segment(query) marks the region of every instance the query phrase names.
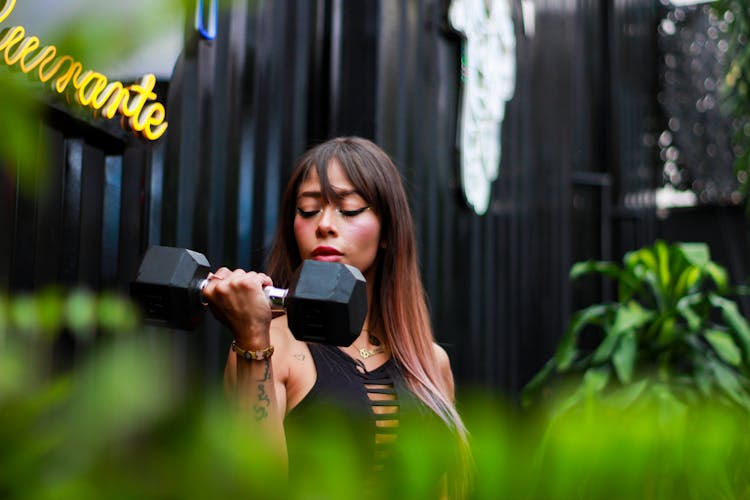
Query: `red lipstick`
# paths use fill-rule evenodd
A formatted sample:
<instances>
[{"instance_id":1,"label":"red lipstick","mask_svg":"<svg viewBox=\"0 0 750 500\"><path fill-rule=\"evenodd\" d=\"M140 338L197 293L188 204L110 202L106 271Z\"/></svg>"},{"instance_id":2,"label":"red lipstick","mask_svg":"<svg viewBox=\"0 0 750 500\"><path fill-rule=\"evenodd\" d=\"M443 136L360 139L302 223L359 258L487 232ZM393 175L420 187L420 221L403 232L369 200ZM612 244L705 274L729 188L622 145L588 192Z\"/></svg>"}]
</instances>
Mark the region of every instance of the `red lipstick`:
<instances>
[{"instance_id":1,"label":"red lipstick","mask_svg":"<svg viewBox=\"0 0 750 500\"><path fill-rule=\"evenodd\" d=\"M337 249L333 247L327 246L317 246L311 253L314 260L323 261L338 261L343 254Z\"/></svg>"}]
</instances>

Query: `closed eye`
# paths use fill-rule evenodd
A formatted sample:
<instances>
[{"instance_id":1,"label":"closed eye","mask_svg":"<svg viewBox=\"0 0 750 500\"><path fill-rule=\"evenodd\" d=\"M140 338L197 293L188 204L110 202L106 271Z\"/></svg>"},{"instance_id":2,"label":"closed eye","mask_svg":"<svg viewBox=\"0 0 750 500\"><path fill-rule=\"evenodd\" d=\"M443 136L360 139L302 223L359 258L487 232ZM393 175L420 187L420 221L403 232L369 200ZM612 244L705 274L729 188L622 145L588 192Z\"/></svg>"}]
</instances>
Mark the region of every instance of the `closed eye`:
<instances>
[{"instance_id":1,"label":"closed eye","mask_svg":"<svg viewBox=\"0 0 750 500\"><path fill-rule=\"evenodd\" d=\"M347 217L353 217L359 215L371 207L369 206L365 206L358 209L350 210L345 210L337 209L337 212L341 214L342 216Z\"/></svg>"},{"instance_id":2,"label":"closed eye","mask_svg":"<svg viewBox=\"0 0 750 500\"><path fill-rule=\"evenodd\" d=\"M367 205L360 208L351 210L344 210L337 207L334 211L344 217L354 217L358 215L371 208L369 205ZM299 207L295 210L297 210L298 215L304 219L308 219L313 217L321 213L323 209L311 210L305 210Z\"/></svg>"},{"instance_id":3,"label":"closed eye","mask_svg":"<svg viewBox=\"0 0 750 500\"><path fill-rule=\"evenodd\" d=\"M307 219L312 217L320 213L322 209L308 211L301 208L297 208L297 212L299 216L305 219Z\"/></svg>"}]
</instances>

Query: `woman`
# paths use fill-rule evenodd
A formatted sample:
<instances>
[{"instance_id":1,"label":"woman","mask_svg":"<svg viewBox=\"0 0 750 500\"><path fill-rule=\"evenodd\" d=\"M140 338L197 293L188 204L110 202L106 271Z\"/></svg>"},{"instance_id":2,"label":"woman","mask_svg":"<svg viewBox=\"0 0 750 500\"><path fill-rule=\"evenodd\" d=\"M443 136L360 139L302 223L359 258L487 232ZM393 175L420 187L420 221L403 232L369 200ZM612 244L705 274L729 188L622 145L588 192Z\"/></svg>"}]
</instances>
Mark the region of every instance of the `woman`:
<instances>
[{"instance_id":1,"label":"woman","mask_svg":"<svg viewBox=\"0 0 750 500\"><path fill-rule=\"evenodd\" d=\"M341 409L337 414L346 416L337 428L361 441L368 466L363 488L379 496L388 490L386 475L397 473L395 443L403 442L411 429L421 429L435 421L451 436L449 454L456 459L444 464L443 494L460 497L466 493L468 456L465 429L454 405L454 384L447 353L434 342L417 263L416 247L411 216L399 173L388 156L372 142L361 138L349 137L330 140L306 152L297 163L284 196L279 225L268 268L277 286L286 287L292 274L304 259L341 262L357 267L367 279L369 310L362 333L351 346L342 348L297 341L290 332L284 315L273 319L262 288L273 283L267 274L219 268L203 292L217 317L232 329L235 339L226 364L225 385L236 394L237 402L282 443L288 442L291 483L310 451L300 440L310 432L296 432L295 422L309 422L308 415L328 409Z\"/></svg>"}]
</instances>

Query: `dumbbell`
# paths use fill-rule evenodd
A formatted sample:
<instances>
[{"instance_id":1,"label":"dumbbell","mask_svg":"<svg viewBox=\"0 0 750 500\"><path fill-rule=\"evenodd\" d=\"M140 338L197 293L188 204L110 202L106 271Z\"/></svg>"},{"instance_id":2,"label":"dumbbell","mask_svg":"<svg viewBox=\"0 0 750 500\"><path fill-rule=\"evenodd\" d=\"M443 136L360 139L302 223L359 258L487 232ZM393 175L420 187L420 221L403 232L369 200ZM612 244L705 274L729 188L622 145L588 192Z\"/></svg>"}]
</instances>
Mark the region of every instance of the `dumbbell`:
<instances>
[{"instance_id":1,"label":"dumbbell","mask_svg":"<svg viewBox=\"0 0 750 500\"><path fill-rule=\"evenodd\" d=\"M273 310L286 312L290 330L298 340L350 346L359 335L367 312L366 281L360 271L352 266L339 263L305 260L293 276L289 289L265 287L264 291ZM145 253L136 278L130 285L131 296L143 312L144 322L154 325L187 330L194 328L202 321L205 309L201 294L202 288L207 282L210 266L206 256L193 250L161 246L151 246Z\"/></svg>"}]
</instances>

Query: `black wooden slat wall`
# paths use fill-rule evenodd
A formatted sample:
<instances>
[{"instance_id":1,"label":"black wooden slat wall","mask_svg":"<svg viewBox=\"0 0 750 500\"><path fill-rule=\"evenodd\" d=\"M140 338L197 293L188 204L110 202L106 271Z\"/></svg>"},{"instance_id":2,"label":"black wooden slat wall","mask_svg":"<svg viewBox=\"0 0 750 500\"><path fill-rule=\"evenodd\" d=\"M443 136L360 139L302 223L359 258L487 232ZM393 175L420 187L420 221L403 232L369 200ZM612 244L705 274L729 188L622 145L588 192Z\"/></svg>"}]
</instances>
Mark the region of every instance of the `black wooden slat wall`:
<instances>
[{"instance_id":1,"label":"black wooden slat wall","mask_svg":"<svg viewBox=\"0 0 750 500\"><path fill-rule=\"evenodd\" d=\"M512 2L517 36L517 79L514 100L508 105L503 133L503 159L500 178L495 184L490 212L481 218L469 212L460 200L455 141L459 78L459 47L457 37L445 29L447 2L428 0L403 1L323 2L331 19L330 86L325 100L332 103L327 135L357 133L373 137L395 158L407 181L417 226L425 284L431 301L438 339L450 349L460 380L513 391L519 388L550 354L574 305L567 274L572 261L587 258L611 258L629 245L647 243L653 239L653 216L622 210L623 219L631 218L626 227L638 239L612 243L612 201L624 199L624 193L613 193L613 176L637 180L639 190L655 186L655 153L643 145L643 137L657 128L655 30L660 9L653 2L536 1L535 36L524 36L519 2ZM371 133L366 118L374 80L375 122ZM584 208L573 210L575 194L583 194ZM595 290L578 298L583 302L604 291ZM635 188L622 182L625 193Z\"/></svg>"},{"instance_id":2,"label":"black wooden slat wall","mask_svg":"<svg viewBox=\"0 0 750 500\"><path fill-rule=\"evenodd\" d=\"M16 292L54 282L126 290L147 244L180 245L204 252L214 266L261 268L276 221L279 196L295 158L311 144L339 134L358 134L372 138L394 157L406 182L417 226L422 268L438 340L449 349L459 385L477 384L514 393L551 354L573 307L603 292L597 287L573 293L566 275L573 260L619 256L620 249L651 241L654 225L647 212L624 207L625 195L654 185L653 151L643 147L643 135L653 129L654 74L649 64L657 48L653 40L658 10L652 0L535 0L535 34L526 34L519 1L511 1L515 24L517 71L514 97L507 107L502 135L502 165L487 215L477 217L461 200L456 139L460 75L460 38L447 27L447 0L236 0L221 13L216 40L203 40L188 25L184 49L169 83L167 106L169 130L157 144L144 144L124 134L85 125L53 108L40 133L50 137L49 189L36 200L19 197L14 178L0 173L3 209L0 218L6 237L0 243L0 284ZM185 377L213 385L219 380L230 337L210 319L198 333L161 332L174 338L173 354Z\"/></svg>"},{"instance_id":3,"label":"black wooden slat wall","mask_svg":"<svg viewBox=\"0 0 750 500\"><path fill-rule=\"evenodd\" d=\"M654 199L647 191L659 184L661 174L657 167L658 153L654 136L661 128L661 116L656 98L658 91L658 74L657 28L664 8L660 3L647 0L613 0L609 22L610 36L610 47L609 56L611 77L610 82L612 110L613 114L609 122L613 129L613 150L610 156L612 163L611 170L616 179L615 206L615 244L621 251L630 250L651 243L657 237ZM651 138L651 146L647 146L649 134Z\"/></svg>"},{"instance_id":4,"label":"black wooden slat wall","mask_svg":"<svg viewBox=\"0 0 750 500\"><path fill-rule=\"evenodd\" d=\"M263 265L276 223L279 197L294 158L307 146L308 103L310 98L309 69L313 52L310 48L317 6L313 3L299 0L283 2L235 2L222 13L217 37L214 41L203 40L189 30L185 49L178 62L170 86L168 116L171 127L165 145L159 224L162 230L150 233L148 242L188 247L206 254L212 265L260 269ZM190 366L202 366L202 378L209 384L217 380L226 354L230 337L210 317L202 329L189 335L175 333L175 342L182 347L179 356L189 355L184 374L194 373Z\"/></svg>"}]
</instances>

